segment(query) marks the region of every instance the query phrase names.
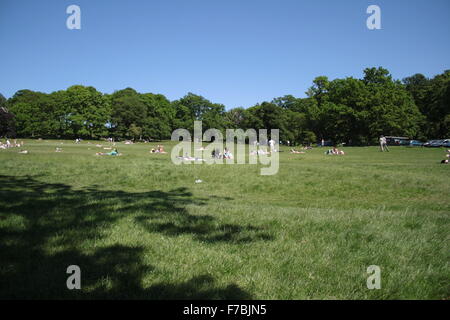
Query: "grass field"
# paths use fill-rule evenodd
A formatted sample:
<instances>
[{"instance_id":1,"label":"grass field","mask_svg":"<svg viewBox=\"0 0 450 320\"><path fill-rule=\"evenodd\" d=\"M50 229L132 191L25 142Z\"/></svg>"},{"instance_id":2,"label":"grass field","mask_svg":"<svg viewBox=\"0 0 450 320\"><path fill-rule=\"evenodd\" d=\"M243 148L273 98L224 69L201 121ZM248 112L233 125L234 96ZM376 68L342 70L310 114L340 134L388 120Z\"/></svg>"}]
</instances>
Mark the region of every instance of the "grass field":
<instances>
[{"instance_id":1,"label":"grass field","mask_svg":"<svg viewBox=\"0 0 450 320\"><path fill-rule=\"evenodd\" d=\"M392 147L390 153L382 153L375 147L345 148L346 156L325 156L319 147L303 155L280 152L280 171L274 176L260 176L258 165L173 165L170 159L171 142L163 143L169 154L149 154L152 144L117 145L122 157L97 157L94 152L105 151L88 142L24 140L29 154L18 154L19 149L0 150L0 298L41 298L208 299L448 299L450 295L449 239L450 227L450 166L438 164L445 154L443 149ZM66 285L68 265L80 265L82 290L68 290ZM369 290L366 285L367 269L371 264L381 267L381 290ZM62 147L63 152L56 154L55 147ZM204 182L195 184L197 178Z\"/></svg>"}]
</instances>

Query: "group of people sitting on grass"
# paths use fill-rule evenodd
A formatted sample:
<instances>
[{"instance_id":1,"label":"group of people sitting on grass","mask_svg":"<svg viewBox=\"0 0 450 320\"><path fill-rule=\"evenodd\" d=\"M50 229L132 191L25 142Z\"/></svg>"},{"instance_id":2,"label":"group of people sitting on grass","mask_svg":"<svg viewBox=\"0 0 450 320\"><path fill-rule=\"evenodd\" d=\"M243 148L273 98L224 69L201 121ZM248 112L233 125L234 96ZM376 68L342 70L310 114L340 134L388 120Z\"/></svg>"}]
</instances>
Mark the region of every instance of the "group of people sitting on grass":
<instances>
[{"instance_id":1,"label":"group of people sitting on grass","mask_svg":"<svg viewBox=\"0 0 450 320\"><path fill-rule=\"evenodd\" d=\"M17 140L15 140L11 143L12 142L8 139L7 138L4 144L1 140L0 143L0 149L6 149L15 147L19 147L19 148L23 146L24 144L24 142L22 141L19 143L17 143Z\"/></svg>"},{"instance_id":2,"label":"group of people sitting on grass","mask_svg":"<svg viewBox=\"0 0 450 320\"><path fill-rule=\"evenodd\" d=\"M162 154L168 153L164 151L164 149L163 145L159 145L155 148L153 148L149 151L152 153L164 153Z\"/></svg>"},{"instance_id":3,"label":"group of people sitting on grass","mask_svg":"<svg viewBox=\"0 0 450 320\"><path fill-rule=\"evenodd\" d=\"M213 150L211 154L212 158L219 159L233 159L233 156L231 152L226 147L223 152L222 154L218 148L217 148Z\"/></svg>"},{"instance_id":4,"label":"group of people sitting on grass","mask_svg":"<svg viewBox=\"0 0 450 320\"><path fill-rule=\"evenodd\" d=\"M343 150L339 150L337 147L333 146L333 148L326 151L325 154L328 155L345 155L344 151Z\"/></svg>"}]
</instances>

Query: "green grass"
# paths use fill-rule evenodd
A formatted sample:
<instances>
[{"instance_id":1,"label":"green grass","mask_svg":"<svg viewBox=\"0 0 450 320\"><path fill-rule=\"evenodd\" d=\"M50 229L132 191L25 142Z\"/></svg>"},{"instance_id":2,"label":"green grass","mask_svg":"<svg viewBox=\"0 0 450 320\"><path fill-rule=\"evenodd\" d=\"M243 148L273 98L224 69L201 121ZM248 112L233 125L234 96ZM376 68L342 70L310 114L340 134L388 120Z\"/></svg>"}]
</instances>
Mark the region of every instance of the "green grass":
<instances>
[{"instance_id":1,"label":"green grass","mask_svg":"<svg viewBox=\"0 0 450 320\"><path fill-rule=\"evenodd\" d=\"M277 175L261 177L258 165L173 165L169 155L149 154L151 144L117 145L123 157L96 157L94 153L103 150L85 142L77 145L72 142L26 140L27 154L18 154L19 149L0 150L0 298L52 298L197 299L448 299L450 295L449 240L450 205L449 166L438 164L445 154L442 149L392 147L390 153L380 153L376 147L345 148L346 156L325 156L320 148L308 151L303 155L280 152L280 168ZM81 268L82 290L68 290L66 286L68 265L77 265ZM366 284L368 265L378 265L381 269L381 290L368 290ZM64 148L62 153L54 153L56 146ZM165 146L168 152L174 143L166 142ZM204 183L194 184L195 179L201 179Z\"/></svg>"}]
</instances>

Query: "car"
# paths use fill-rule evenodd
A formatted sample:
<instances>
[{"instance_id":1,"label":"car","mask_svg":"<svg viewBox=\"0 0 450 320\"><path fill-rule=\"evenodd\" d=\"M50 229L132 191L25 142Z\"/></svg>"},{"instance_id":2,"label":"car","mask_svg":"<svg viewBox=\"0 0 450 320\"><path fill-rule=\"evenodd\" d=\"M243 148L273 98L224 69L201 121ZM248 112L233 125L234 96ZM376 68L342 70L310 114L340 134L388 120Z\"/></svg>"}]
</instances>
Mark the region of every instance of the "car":
<instances>
[{"instance_id":1,"label":"car","mask_svg":"<svg viewBox=\"0 0 450 320\"><path fill-rule=\"evenodd\" d=\"M444 142L444 140L436 140L435 142L430 145L430 147L441 147Z\"/></svg>"},{"instance_id":2,"label":"car","mask_svg":"<svg viewBox=\"0 0 450 320\"><path fill-rule=\"evenodd\" d=\"M441 145L444 141L445 140L431 140L427 142L422 146L427 147L440 147Z\"/></svg>"},{"instance_id":3,"label":"car","mask_svg":"<svg viewBox=\"0 0 450 320\"><path fill-rule=\"evenodd\" d=\"M450 146L450 139L445 139L441 146L442 147L444 147L449 148Z\"/></svg>"},{"instance_id":4,"label":"car","mask_svg":"<svg viewBox=\"0 0 450 320\"><path fill-rule=\"evenodd\" d=\"M410 140L405 140L401 139L403 140L399 140L397 145L403 146L407 146L410 145Z\"/></svg>"},{"instance_id":5,"label":"car","mask_svg":"<svg viewBox=\"0 0 450 320\"><path fill-rule=\"evenodd\" d=\"M418 140L410 140L409 142L409 146L423 146L424 144L424 143Z\"/></svg>"}]
</instances>

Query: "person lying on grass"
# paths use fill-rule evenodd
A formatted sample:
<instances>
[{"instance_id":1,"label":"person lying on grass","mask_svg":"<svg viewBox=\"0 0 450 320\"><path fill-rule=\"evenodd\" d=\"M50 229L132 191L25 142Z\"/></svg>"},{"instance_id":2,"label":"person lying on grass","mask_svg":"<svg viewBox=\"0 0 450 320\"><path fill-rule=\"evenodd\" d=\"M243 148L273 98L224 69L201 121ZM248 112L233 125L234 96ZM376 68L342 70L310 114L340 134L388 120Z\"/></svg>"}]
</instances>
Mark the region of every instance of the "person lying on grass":
<instances>
[{"instance_id":1,"label":"person lying on grass","mask_svg":"<svg viewBox=\"0 0 450 320\"><path fill-rule=\"evenodd\" d=\"M155 150L155 148L152 148L150 152L153 153L164 153L162 154L168 153L164 151L164 149L163 145L158 145Z\"/></svg>"},{"instance_id":2,"label":"person lying on grass","mask_svg":"<svg viewBox=\"0 0 450 320\"><path fill-rule=\"evenodd\" d=\"M186 153L186 155L182 157L183 156L177 156L177 159L180 159L184 161L205 161L205 160L201 158L197 158L189 156Z\"/></svg>"},{"instance_id":3,"label":"person lying on grass","mask_svg":"<svg viewBox=\"0 0 450 320\"><path fill-rule=\"evenodd\" d=\"M297 154L304 154L306 153L302 151L298 151L294 149L291 149L290 153Z\"/></svg>"},{"instance_id":4,"label":"person lying on grass","mask_svg":"<svg viewBox=\"0 0 450 320\"><path fill-rule=\"evenodd\" d=\"M121 156L122 154L117 151L119 150L115 149L114 150L108 153L97 152L96 155L105 156L103 155L114 156Z\"/></svg>"},{"instance_id":5,"label":"person lying on grass","mask_svg":"<svg viewBox=\"0 0 450 320\"><path fill-rule=\"evenodd\" d=\"M268 155L272 153L270 151L266 151L262 149L260 149L256 151L252 151L251 150L250 155Z\"/></svg>"},{"instance_id":6,"label":"person lying on grass","mask_svg":"<svg viewBox=\"0 0 450 320\"><path fill-rule=\"evenodd\" d=\"M344 151L337 149L339 148L334 147L333 148L328 150L328 151L325 152L326 155L345 155Z\"/></svg>"}]
</instances>

